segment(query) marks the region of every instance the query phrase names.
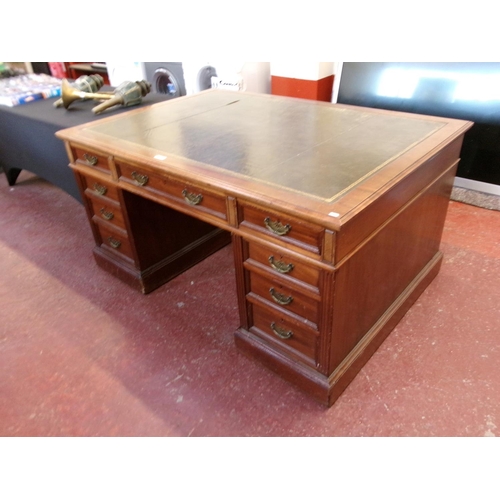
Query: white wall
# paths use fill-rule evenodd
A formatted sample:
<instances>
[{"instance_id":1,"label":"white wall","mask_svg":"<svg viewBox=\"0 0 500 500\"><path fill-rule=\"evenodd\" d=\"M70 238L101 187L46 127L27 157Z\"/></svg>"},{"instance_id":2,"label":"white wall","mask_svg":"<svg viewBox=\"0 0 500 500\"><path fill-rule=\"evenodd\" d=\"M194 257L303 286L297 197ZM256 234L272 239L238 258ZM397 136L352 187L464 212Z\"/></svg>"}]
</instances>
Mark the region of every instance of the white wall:
<instances>
[{"instance_id":1,"label":"white wall","mask_svg":"<svg viewBox=\"0 0 500 500\"><path fill-rule=\"evenodd\" d=\"M111 86L116 87L125 81L139 81L144 79L144 72L141 62L108 61L110 62L106 62L108 76Z\"/></svg>"}]
</instances>

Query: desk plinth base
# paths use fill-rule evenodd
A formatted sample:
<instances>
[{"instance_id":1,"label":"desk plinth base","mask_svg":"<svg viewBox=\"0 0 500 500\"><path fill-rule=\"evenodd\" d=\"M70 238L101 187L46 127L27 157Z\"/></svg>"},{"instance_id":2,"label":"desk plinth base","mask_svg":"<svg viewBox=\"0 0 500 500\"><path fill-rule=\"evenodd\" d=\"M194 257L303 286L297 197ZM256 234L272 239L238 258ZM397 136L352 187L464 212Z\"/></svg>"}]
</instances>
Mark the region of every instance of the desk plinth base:
<instances>
[{"instance_id":1,"label":"desk plinth base","mask_svg":"<svg viewBox=\"0 0 500 500\"><path fill-rule=\"evenodd\" d=\"M427 287L438 274L442 263L443 254L439 251L435 256L386 311L384 314L331 374L327 376L303 364L288 357L272 348L264 341L241 327L235 333L235 344L245 354L259 361L286 380L292 383L322 403L329 407L333 404L347 387L370 358Z\"/></svg>"},{"instance_id":2,"label":"desk plinth base","mask_svg":"<svg viewBox=\"0 0 500 500\"><path fill-rule=\"evenodd\" d=\"M231 242L231 235L227 231L216 229L205 236L198 239L185 247L146 269L140 270L133 265L125 261L116 259L105 247L94 247L94 258L100 267L129 285L145 294L149 293L185 271L227 245Z\"/></svg>"}]
</instances>

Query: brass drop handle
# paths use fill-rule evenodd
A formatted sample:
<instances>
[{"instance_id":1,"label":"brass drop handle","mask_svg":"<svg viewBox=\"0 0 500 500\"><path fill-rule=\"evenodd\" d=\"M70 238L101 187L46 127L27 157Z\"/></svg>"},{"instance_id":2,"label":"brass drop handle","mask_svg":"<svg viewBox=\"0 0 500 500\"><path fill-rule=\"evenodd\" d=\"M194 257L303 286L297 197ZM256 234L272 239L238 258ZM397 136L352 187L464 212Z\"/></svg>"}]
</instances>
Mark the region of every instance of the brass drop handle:
<instances>
[{"instance_id":1,"label":"brass drop handle","mask_svg":"<svg viewBox=\"0 0 500 500\"><path fill-rule=\"evenodd\" d=\"M265 225L270 231L279 236L283 236L287 234L291 229L291 225L287 224L283 225L281 222L277 221L273 221L268 217L267 216L264 220Z\"/></svg>"},{"instance_id":2,"label":"brass drop handle","mask_svg":"<svg viewBox=\"0 0 500 500\"><path fill-rule=\"evenodd\" d=\"M97 183L94 183L93 188L97 193L104 196L107 192L107 188L104 186Z\"/></svg>"},{"instance_id":3,"label":"brass drop handle","mask_svg":"<svg viewBox=\"0 0 500 500\"><path fill-rule=\"evenodd\" d=\"M141 186L145 186L148 182L149 181L149 177L147 175L138 173L139 172L133 171L131 174L131 176L137 184Z\"/></svg>"},{"instance_id":4,"label":"brass drop handle","mask_svg":"<svg viewBox=\"0 0 500 500\"><path fill-rule=\"evenodd\" d=\"M121 242L118 240L110 236L109 238L108 236L108 241L111 247L117 249L121 246Z\"/></svg>"},{"instance_id":5,"label":"brass drop handle","mask_svg":"<svg viewBox=\"0 0 500 500\"><path fill-rule=\"evenodd\" d=\"M98 158L95 156L91 155L87 153L85 153L84 152L83 157L90 165L95 166L98 162Z\"/></svg>"},{"instance_id":6,"label":"brass drop handle","mask_svg":"<svg viewBox=\"0 0 500 500\"><path fill-rule=\"evenodd\" d=\"M186 189L182 190L182 194L184 198L189 204L193 205L197 205L201 203L203 199L203 195L199 194L195 195L195 194L190 192Z\"/></svg>"},{"instance_id":7,"label":"brass drop handle","mask_svg":"<svg viewBox=\"0 0 500 500\"><path fill-rule=\"evenodd\" d=\"M275 302L281 305L289 305L293 300L293 296L287 296L278 292L277 293L273 287L272 286L269 290L271 296Z\"/></svg>"},{"instance_id":8,"label":"brass drop handle","mask_svg":"<svg viewBox=\"0 0 500 500\"><path fill-rule=\"evenodd\" d=\"M286 274L292 271L295 265L291 263L287 264L280 260L276 261L274 260L274 256L270 255L268 259L272 268L277 271L283 274Z\"/></svg>"},{"instance_id":9,"label":"brass drop handle","mask_svg":"<svg viewBox=\"0 0 500 500\"><path fill-rule=\"evenodd\" d=\"M288 331L285 329L278 326L273 322L272 322L270 326L273 332L279 337L283 339L288 339L292 337L293 335L293 331L289 330Z\"/></svg>"},{"instance_id":10,"label":"brass drop handle","mask_svg":"<svg viewBox=\"0 0 500 500\"><path fill-rule=\"evenodd\" d=\"M104 207L100 209L101 216L106 220L111 220L115 217L114 216L113 212L107 211Z\"/></svg>"}]
</instances>

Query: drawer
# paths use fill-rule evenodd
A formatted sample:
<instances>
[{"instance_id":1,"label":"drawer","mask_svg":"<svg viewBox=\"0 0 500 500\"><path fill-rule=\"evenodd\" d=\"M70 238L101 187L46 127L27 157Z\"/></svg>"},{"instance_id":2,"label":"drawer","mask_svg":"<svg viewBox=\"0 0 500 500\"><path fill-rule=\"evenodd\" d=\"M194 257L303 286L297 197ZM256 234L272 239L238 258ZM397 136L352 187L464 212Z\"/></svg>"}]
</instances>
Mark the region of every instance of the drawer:
<instances>
[{"instance_id":1,"label":"drawer","mask_svg":"<svg viewBox=\"0 0 500 500\"><path fill-rule=\"evenodd\" d=\"M119 204L111 199L103 196L99 196L87 195L87 199L89 200L95 218L105 221L121 228L126 229L122 212Z\"/></svg>"},{"instance_id":2,"label":"drawer","mask_svg":"<svg viewBox=\"0 0 500 500\"><path fill-rule=\"evenodd\" d=\"M273 237L289 244L297 246L315 254L320 254L321 252L324 229L320 226L283 214L262 209L248 204L242 203L240 206L240 228L259 232L264 235Z\"/></svg>"},{"instance_id":3,"label":"drawer","mask_svg":"<svg viewBox=\"0 0 500 500\"><path fill-rule=\"evenodd\" d=\"M289 253L285 251L277 252L258 244L250 242L248 245L248 257L249 261L259 263L267 269L271 270L271 273L309 284L319 289L320 269L307 265L296 259Z\"/></svg>"},{"instance_id":4,"label":"drawer","mask_svg":"<svg viewBox=\"0 0 500 500\"><path fill-rule=\"evenodd\" d=\"M126 233L112 227L104 222L105 223L94 223L98 230L102 241L102 246L112 250L123 256L133 260L133 254L131 246Z\"/></svg>"},{"instance_id":5,"label":"drawer","mask_svg":"<svg viewBox=\"0 0 500 500\"><path fill-rule=\"evenodd\" d=\"M319 336L317 331L304 325L301 325L290 317L286 315L259 305L252 304L252 324L250 331L283 350L292 353L298 354L300 358L307 358L314 366L317 355L317 347Z\"/></svg>"},{"instance_id":6,"label":"drawer","mask_svg":"<svg viewBox=\"0 0 500 500\"><path fill-rule=\"evenodd\" d=\"M72 147L73 155L76 163L82 164L88 167L94 168L108 172L110 172L110 168L108 158L106 155L99 154L92 151L76 147Z\"/></svg>"},{"instance_id":7,"label":"drawer","mask_svg":"<svg viewBox=\"0 0 500 500\"><path fill-rule=\"evenodd\" d=\"M119 173L119 179L153 192L174 201L178 204L188 206L197 211L203 212L227 221L227 206L226 197L206 189L200 187L193 183L181 181L166 177L164 178L140 170L140 168L116 161Z\"/></svg>"},{"instance_id":8,"label":"drawer","mask_svg":"<svg viewBox=\"0 0 500 500\"><path fill-rule=\"evenodd\" d=\"M276 305L284 310L298 315L310 321L317 328L319 313L319 301L298 290L273 280L271 274L265 276L254 272L250 274L250 292L258 296L276 306Z\"/></svg>"},{"instance_id":9,"label":"drawer","mask_svg":"<svg viewBox=\"0 0 500 500\"><path fill-rule=\"evenodd\" d=\"M119 201L118 194L118 190L114 184L110 181L105 181L79 173L83 183L84 189L87 195L90 194L93 196L100 196L108 198L115 201Z\"/></svg>"}]
</instances>

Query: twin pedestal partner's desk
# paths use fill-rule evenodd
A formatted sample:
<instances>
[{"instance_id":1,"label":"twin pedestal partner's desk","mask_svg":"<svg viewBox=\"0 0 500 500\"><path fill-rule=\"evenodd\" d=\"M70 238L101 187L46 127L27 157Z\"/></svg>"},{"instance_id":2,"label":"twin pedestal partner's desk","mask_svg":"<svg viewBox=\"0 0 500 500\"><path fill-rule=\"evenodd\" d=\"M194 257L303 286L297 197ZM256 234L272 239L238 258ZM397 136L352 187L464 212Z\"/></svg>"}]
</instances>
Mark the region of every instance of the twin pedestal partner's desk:
<instances>
[{"instance_id":1,"label":"twin pedestal partner's desk","mask_svg":"<svg viewBox=\"0 0 500 500\"><path fill-rule=\"evenodd\" d=\"M266 95L210 90L56 132L65 143L72 168L76 174L96 244L94 255L99 265L146 294L232 240L241 326L235 334L237 346L326 404L331 405L438 272L441 263L440 240L463 136L472 123L456 120L337 105Z\"/></svg>"}]
</instances>

